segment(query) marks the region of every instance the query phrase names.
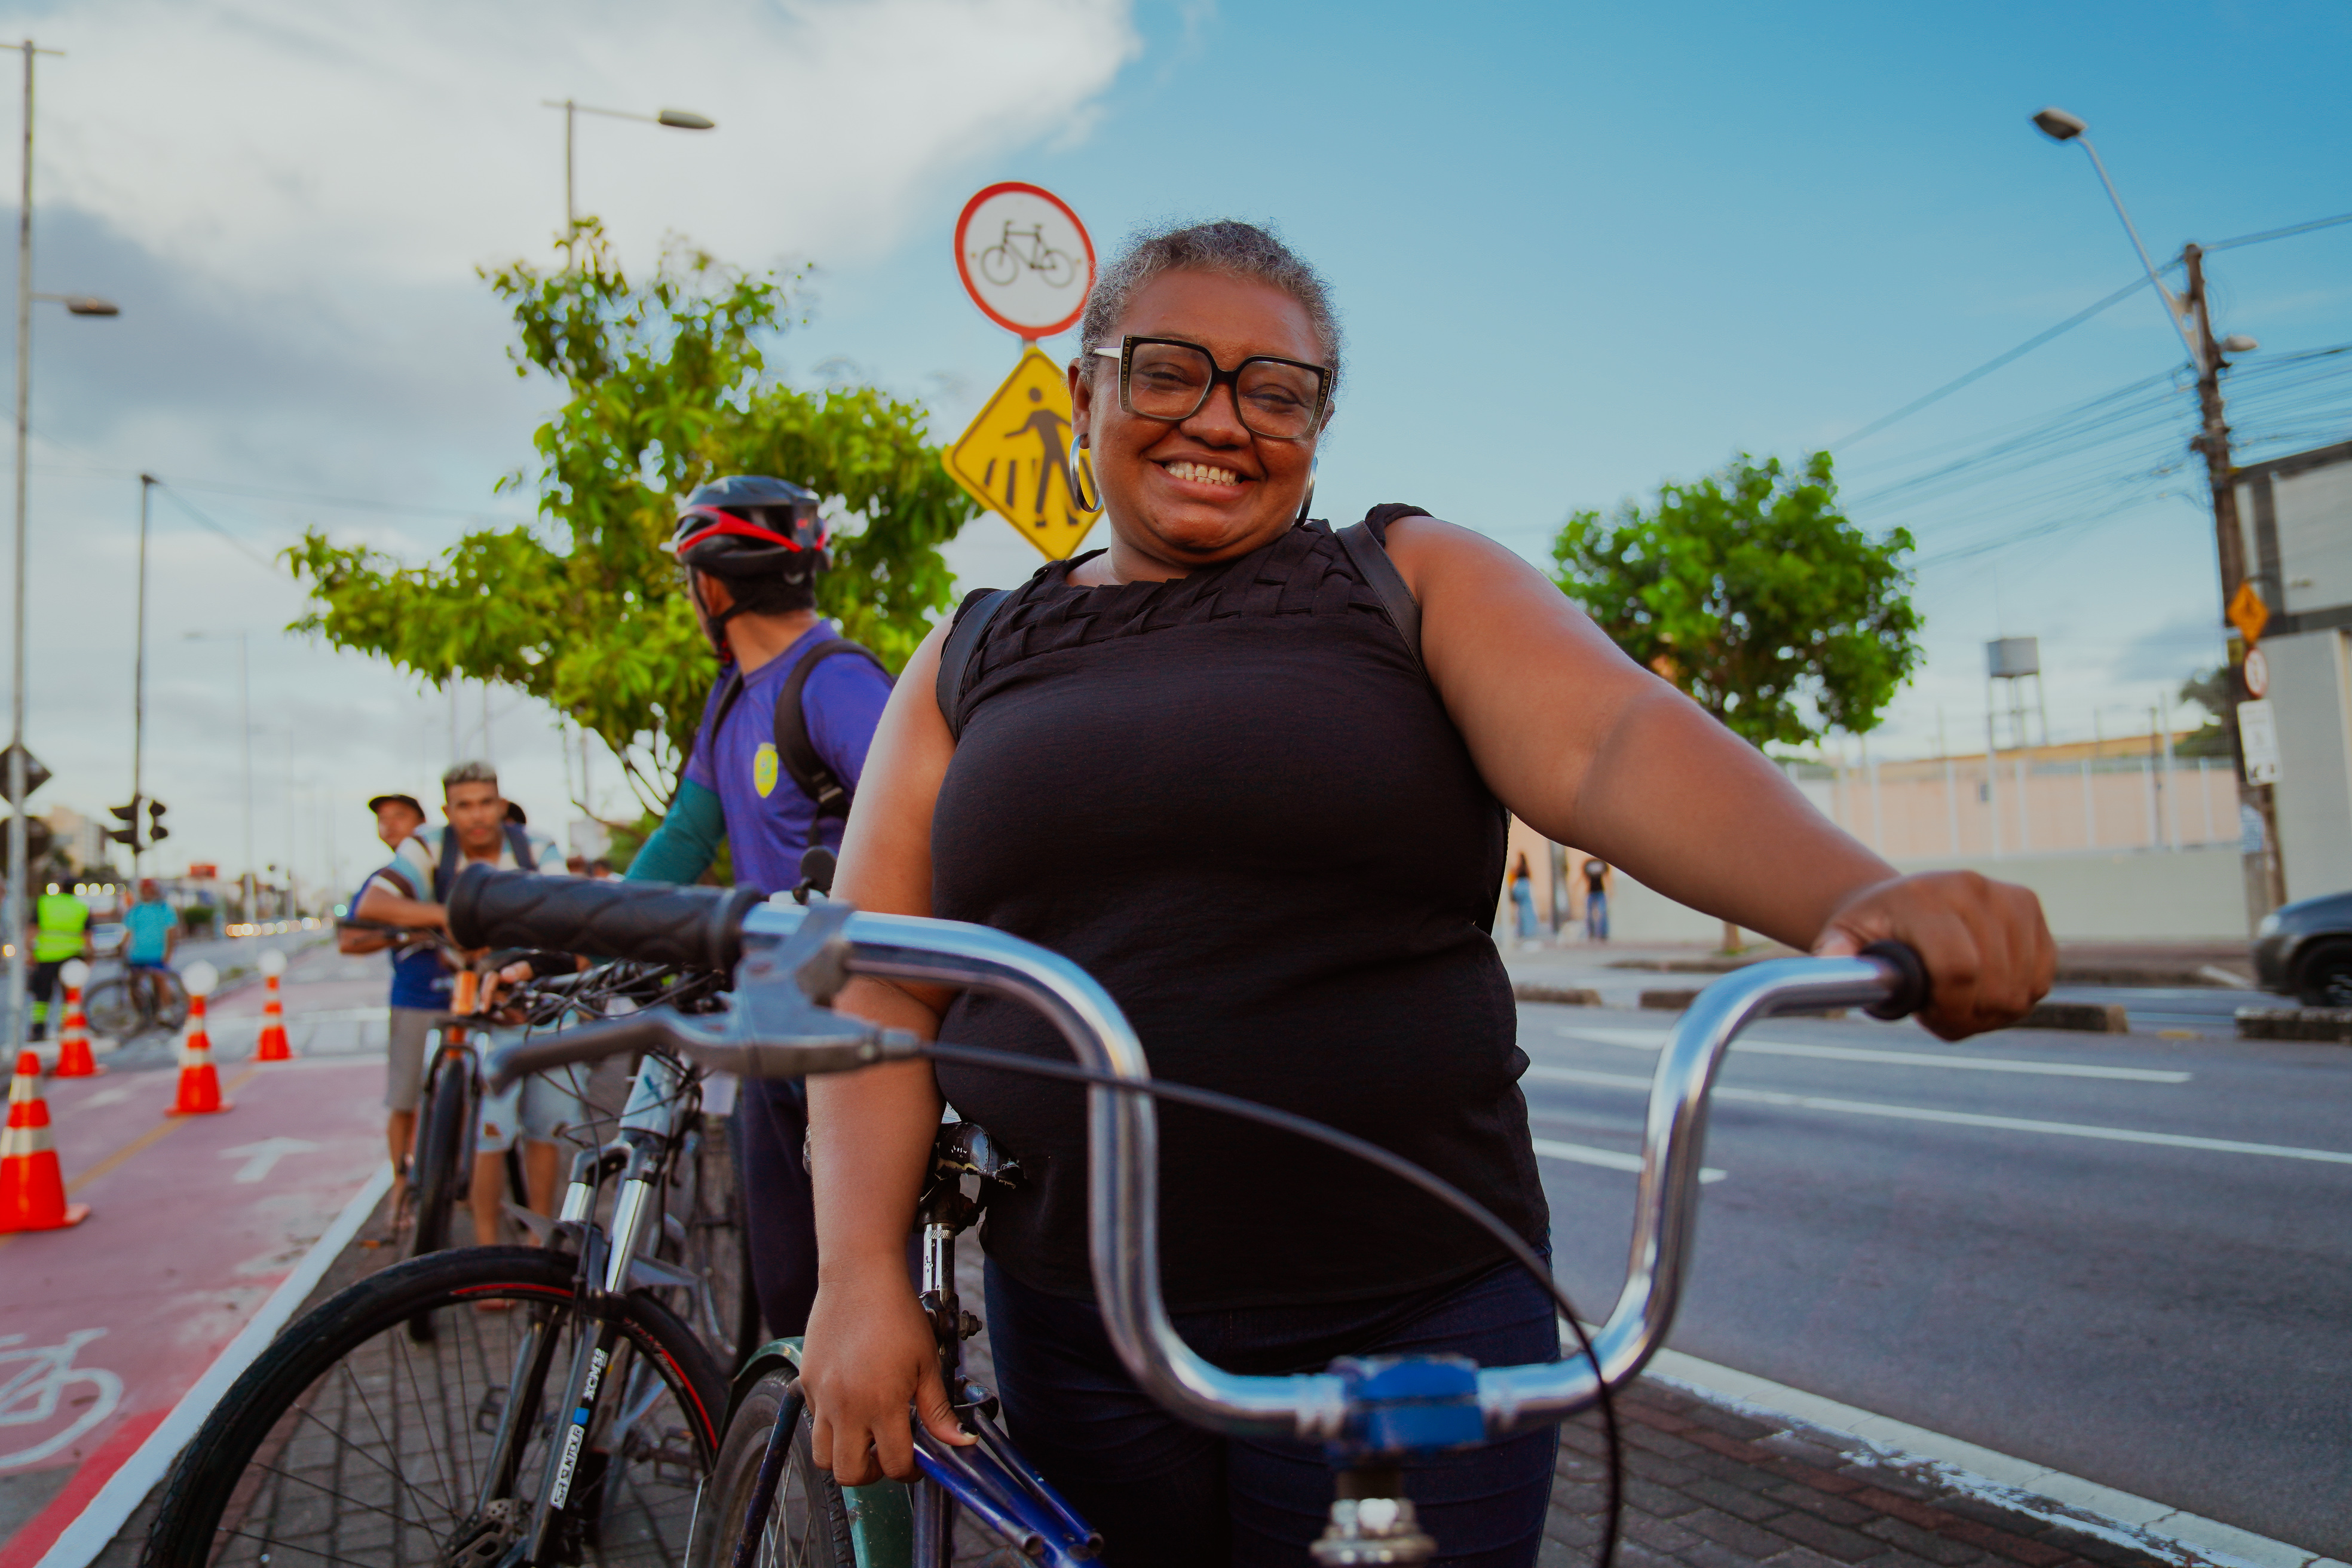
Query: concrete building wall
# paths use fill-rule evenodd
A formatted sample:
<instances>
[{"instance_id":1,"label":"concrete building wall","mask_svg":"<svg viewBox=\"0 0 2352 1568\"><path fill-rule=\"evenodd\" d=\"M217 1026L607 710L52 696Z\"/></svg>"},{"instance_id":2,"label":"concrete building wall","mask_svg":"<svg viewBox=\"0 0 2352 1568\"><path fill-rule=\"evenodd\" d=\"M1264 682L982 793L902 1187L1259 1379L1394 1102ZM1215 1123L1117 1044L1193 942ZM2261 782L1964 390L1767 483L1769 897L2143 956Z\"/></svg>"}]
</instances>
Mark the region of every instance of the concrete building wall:
<instances>
[{"instance_id":1,"label":"concrete building wall","mask_svg":"<svg viewBox=\"0 0 2352 1568\"><path fill-rule=\"evenodd\" d=\"M2352 889L2352 651L2344 630L2328 629L2263 640L2273 671L2272 692L2280 750L2279 776L2273 794L2289 900Z\"/></svg>"}]
</instances>

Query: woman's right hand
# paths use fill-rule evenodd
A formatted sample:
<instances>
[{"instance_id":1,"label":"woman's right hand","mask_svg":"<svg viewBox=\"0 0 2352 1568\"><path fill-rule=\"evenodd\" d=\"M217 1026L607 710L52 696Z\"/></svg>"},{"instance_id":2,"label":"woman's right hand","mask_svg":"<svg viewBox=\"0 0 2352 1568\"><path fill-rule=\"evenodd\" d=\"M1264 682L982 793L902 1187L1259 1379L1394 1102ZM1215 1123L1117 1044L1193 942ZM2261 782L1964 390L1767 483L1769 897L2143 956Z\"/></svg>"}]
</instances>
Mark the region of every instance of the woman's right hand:
<instances>
[{"instance_id":1,"label":"woman's right hand","mask_svg":"<svg viewBox=\"0 0 2352 1568\"><path fill-rule=\"evenodd\" d=\"M943 1384L933 1331L910 1287L903 1254L859 1269L840 1269L821 1279L805 1337L801 1379L813 1420L813 1458L844 1488L869 1484L884 1476L903 1480L916 1477L909 1410L919 1411L928 1430L943 1441L963 1447L975 1439L958 1426Z\"/></svg>"}]
</instances>

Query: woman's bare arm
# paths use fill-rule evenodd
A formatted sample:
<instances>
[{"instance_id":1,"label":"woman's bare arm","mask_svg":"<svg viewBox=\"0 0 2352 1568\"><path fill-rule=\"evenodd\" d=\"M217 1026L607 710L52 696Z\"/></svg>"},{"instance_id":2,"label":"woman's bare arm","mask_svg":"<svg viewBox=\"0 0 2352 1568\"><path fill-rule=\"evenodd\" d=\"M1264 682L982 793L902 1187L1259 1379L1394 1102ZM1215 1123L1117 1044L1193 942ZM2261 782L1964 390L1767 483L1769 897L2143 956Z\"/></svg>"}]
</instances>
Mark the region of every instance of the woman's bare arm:
<instances>
[{"instance_id":1,"label":"woman's bare arm","mask_svg":"<svg viewBox=\"0 0 2352 1568\"><path fill-rule=\"evenodd\" d=\"M1927 1025L1950 1038L2014 1021L2050 986L2055 954L2032 894L1965 872L1904 878L1817 811L1769 761L1665 682L1633 663L1570 601L1525 561L1483 536L1432 519L1412 517L1391 527L1392 555L1423 607L1423 658L1487 783L1515 813L1549 838L1593 852L1667 897L1799 947L1849 952L1874 939L1899 937L1921 951L1936 985Z\"/></svg>"},{"instance_id":2,"label":"woman's bare arm","mask_svg":"<svg viewBox=\"0 0 2352 1568\"><path fill-rule=\"evenodd\" d=\"M809 1079L811 1160L820 1272L803 1363L803 1380L814 1408L814 1454L845 1486L915 1473L908 1412L910 1402L922 1411L927 1428L946 1440L963 1442L940 1381L930 1327L915 1302L906 1266L906 1247L940 1114L941 1100L929 1066L909 1063ZM862 910L915 915L930 913L930 816L953 746L933 697L943 626L928 638L902 673L875 734L845 835L834 893ZM835 1003L844 1011L932 1038L950 994L857 978Z\"/></svg>"}]
</instances>

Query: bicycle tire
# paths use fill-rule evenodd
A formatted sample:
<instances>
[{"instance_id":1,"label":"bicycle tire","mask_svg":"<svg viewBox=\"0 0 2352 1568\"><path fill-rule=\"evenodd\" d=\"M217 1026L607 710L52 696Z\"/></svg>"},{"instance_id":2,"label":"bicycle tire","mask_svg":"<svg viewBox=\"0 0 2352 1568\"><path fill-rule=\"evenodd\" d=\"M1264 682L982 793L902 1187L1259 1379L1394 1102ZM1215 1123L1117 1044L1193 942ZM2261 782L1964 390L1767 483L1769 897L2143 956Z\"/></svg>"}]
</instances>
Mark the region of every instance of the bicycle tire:
<instances>
[{"instance_id":1,"label":"bicycle tire","mask_svg":"<svg viewBox=\"0 0 2352 1568\"><path fill-rule=\"evenodd\" d=\"M764 1340L756 1291L732 1120L705 1114L677 1163L673 1181L677 1215L685 1235L673 1260L701 1283L692 1299L675 1303L730 1374L743 1366Z\"/></svg>"},{"instance_id":2,"label":"bicycle tire","mask_svg":"<svg viewBox=\"0 0 2352 1568\"><path fill-rule=\"evenodd\" d=\"M453 1250L403 1263L350 1287L294 1323L235 1384L173 1467L141 1558L142 1568L191 1568L208 1563L297 1568L312 1561L421 1565L496 1560L543 1486L550 1444L570 1428L559 1415L573 1352L599 1323L574 1302L573 1258L544 1248L508 1247ZM601 1414L542 1559L619 1568L672 1563L686 1551L697 1494L717 1457L726 1384L700 1342L659 1301L631 1292L611 1309L620 1336L599 1399ZM515 1407L510 1488L486 1472L519 1367L540 1370ZM405 1331L415 1315L438 1313L449 1321L422 1348ZM478 1311L481 1301L507 1301L504 1311Z\"/></svg>"},{"instance_id":3,"label":"bicycle tire","mask_svg":"<svg viewBox=\"0 0 2352 1568\"><path fill-rule=\"evenodd\" d=\"M123 974L116 974L93 985L85 997L85 1017L91 1030L97 1035L118 1040L127 1039L140 1031L142 1019L135 996Z\"/></svg>"},{"instance_id":4,"label":"bicycle tire","mask_svg":"<svg viewBox=\"0 0 2352 1568\"><path fill-rule=\"evenodd\" d=\"M759 1568L860 1568L846 1500L829 1473L815 1465L810 1447L812 1428L791 1367L783 1365L763 1374L744 1393L729 1425L704 1494L710 1503L698 1512L688 1568L726 1568L733 1560L770 1439L781 1420L791 1422L792 1446L753 1560Z\"/></svg>"},{"instance_id":5,"label":"bicycle tire","mask_svg":"<svg viewBox=\"0 0 2352 1568\"><path fill-rule=\"evenodd\" d=\"M415 1202L410 1256L415 1258L447 1249L454 1210L470 1193L471 1172L465 1158L473 1112L470 1076L463 1061L436 1062L430 1096L416 1136Z\"/></svg>"},{"instance_id":6,"label":"bicycle tire","mask_svg":"<svg viewBox=\"0 0 2352 1568\"><path fill-rule=\"evenodd\" d=\"M190 998L184 984L174 972L160 969L152 973L152 985L154 999L149 1009L153 1026L166 1033L176 1033L185 1025L190 1010Z\"/></svg>"}]
</instances>

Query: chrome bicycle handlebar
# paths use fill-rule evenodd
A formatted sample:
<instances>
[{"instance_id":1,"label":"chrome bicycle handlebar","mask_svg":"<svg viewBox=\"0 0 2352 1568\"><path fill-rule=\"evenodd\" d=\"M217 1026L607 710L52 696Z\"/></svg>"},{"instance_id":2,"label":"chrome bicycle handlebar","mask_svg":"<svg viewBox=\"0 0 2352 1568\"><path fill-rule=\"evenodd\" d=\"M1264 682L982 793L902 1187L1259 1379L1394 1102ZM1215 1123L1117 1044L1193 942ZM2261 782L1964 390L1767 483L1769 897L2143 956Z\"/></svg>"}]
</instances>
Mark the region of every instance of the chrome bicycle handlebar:
<instances>
[{"instance_id":1,"label":"chrome bicycle handlebar","mask_svg":"<svg viewBox=\"0 0 2352 1568\"><path fill-rule=\"evenodd\" d=\"M809 965L833 964L835 979L815 999L828 1002L841 973L973 989L1027 1004L1053 1023L1082 1066L1140 1084L1150 1078L1142 1045L1110 995L1075 963L985 926L772 902L749 910L742 926L747 958L726 1027L713 1031L657 1011L502 1051L496 1068L501 1081L602 1042L606 1053L656 1028L704 1066L762 1077L838 1070L922 1054L912 1037L807 1008L796 991L790 1000L816 1028L761 1031L759 996L772 986L804 984ZM1763 962L1723 977L1701 992L1662 1051L1651 1089L1627 1277L1610 1317L1592 1338L1599 1366L1580 1356L1547 1363L1479 1369L1475 1377L1477 1408L1489 1440L1569 1417L1634 1378L1663 1342L1677 1310L1695 1235L1708 1092L1727 1047L1751 1023L1781 1013L1854 1006L1907 1011L1924 997L1917 961L1901 954ZM1158 1248L1158 1152L1155 1108L1150 1096L1097 1085L1087 1089L1089 1238L1093 1279L1108 1338L1129 1373L1151 1398L1188 1421L1211 1429L1338 1441L1353 1413L1348 1381L1334 1373L1258 1377L1225 1372L1199 1356L1175 1330L1162 1296ZM798 954L803 973L788 975L773 959ZM814 918L813 942L795 942Z\"/></svg>"}]
</instances>

